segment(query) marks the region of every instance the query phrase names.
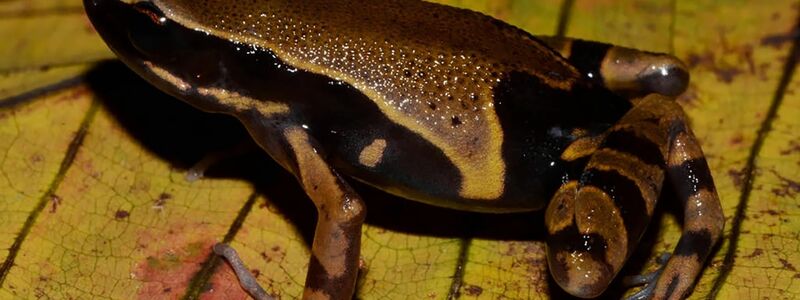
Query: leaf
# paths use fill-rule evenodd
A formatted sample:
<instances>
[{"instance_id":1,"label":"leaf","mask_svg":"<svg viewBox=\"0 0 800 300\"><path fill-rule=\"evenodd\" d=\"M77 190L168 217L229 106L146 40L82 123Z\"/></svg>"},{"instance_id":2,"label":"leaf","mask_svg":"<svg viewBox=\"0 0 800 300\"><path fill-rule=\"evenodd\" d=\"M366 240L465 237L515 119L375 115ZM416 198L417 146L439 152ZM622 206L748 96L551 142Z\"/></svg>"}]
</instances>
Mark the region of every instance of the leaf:
<instances>
[{"instance_id":1,"label":"leaf","mask_svg":"<svg viewBox=\"0 0 800 300\"><path fill-rule=\"evenodd\" d=\"M268 290L289 299L301 294L315 217L314 209L289 175L259 152L225 161L209 170L209 177L191 183L183 179L187 168L209 153L229 148L247 137L241 126L229 118L202 113L153 89L118 63L98 63L112 56L84 18L79 1L11 0L0 2L0 130L0 272L0 298L177 298L191 295L207 298L246 298L229 268L209 252L212 243L229 240ZM724 239L696 287L692 298L797 298L800 207L795 200L800 192L800 102L794 73L798 55L798 1L629 0L619 1L597 0L527 0L470 1L444 0L438 1L488 13L536 34L565 35L675 54L689 64L693 78L689 91L679 98L706 153L718 188L727 220ZM365 265L358 283L359 298L538 298L566 296L550 281L544 255L541 213L500 216L463 213L411 203L360 187L370 209L361 252ZM644 241L624 272L634 274L654 268L653 257L674 247L681 231L671 205L663 203ZM609 294L619 296L624 290L614 283Z\"/></svg>"}]
</instances>

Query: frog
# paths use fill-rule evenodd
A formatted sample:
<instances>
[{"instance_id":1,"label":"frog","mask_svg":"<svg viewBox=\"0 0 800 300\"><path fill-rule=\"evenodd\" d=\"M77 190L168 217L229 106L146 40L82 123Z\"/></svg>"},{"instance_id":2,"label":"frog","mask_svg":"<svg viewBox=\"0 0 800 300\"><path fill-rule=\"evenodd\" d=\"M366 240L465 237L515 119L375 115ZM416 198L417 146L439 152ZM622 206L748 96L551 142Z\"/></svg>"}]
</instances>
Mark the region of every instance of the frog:
<instances>
[{"instance_id":1,"label":"frog","mask_svg":"<svg viewBox=\"0 0 800 300\"><path fill-rule=\"evenodd\" d=\"M657 272L645 277L646 284L636 298L675 299L687 297L723 231L724 217L708 163L676 97L686 90L690 78L687 66L672 55L559 36L537 36L479 12L424 1L408 0L357 1L353 0L268 0L236 1L211 0L84 0L85 11L97 32L121 61L155 87L201 110L236 117L263 151L296 179L318 212L303 294L303 299L352 299L359 271L361 234L367 209L352 183L357 181L404 199L457 210L494 214L543 211L546 231L546 259L552 279L565 291L577 297L594 298L603 294L636 249L656 209L663 185L670 184L683 214L683 229L675 248ZM229 246L214 247L227 258L240 277L243 288L256 298L269 298Z\"/></svg>"}]
</instances>

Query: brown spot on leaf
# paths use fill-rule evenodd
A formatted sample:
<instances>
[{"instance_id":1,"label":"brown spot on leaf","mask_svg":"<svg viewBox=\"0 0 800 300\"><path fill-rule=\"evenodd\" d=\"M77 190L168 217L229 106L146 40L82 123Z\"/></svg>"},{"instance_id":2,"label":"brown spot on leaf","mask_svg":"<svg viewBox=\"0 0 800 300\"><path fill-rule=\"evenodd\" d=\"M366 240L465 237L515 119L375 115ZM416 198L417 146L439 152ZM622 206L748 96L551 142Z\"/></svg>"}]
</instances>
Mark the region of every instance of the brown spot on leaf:
<instances>
[{"instance_id":1,"label":"brown spot on leaf","mask_svg":"<svg viewBox=\"0 0 800 300\"><path fill-rule=\"evenodd\" d=\"M785 269L790 270L795 272L797 271L795 267L789 261L785 259L779 259L779 260Z\"/></svg>"},{"instance_id":2,"label":"brown spot on leaf","mask_svg":"<svg viewBox=\"0 0 800 300\"><path fill-rule=\"evenodd\" d=\"M756 248L751 254L744 256L744 258L754 258L760 256L764 253L764 250L760 248Z\"/></svg>"},{"instance_id":3,"label":"brown spot on leaf","mask_svg":"<svg viewBox=\"0 0 800 300\"><path fill-rule=\"evenodd\" d=\"M32 154L30 159L33 164L36 164L41 162L44 161L44 156L40 153L37 152L37 153Z\"/></svg>"},{"instance_id":4,"label":"brown spot on leaf","mask_svg":"<svg viewBox=\"0 0 800 300\"><path fill-rule=\"evenodd\" d=\"M741 145L744 140L744 136L740 133L737 134L731 138L730 142L731 146L736 146Z\"/></svg>"},{"instance_id":5,"label":"brown spot on leaf","mask_svg":"<svg viewBox=\"0 0 800 300\"><path fill-rule=\"evenodd\" d=\"M128 218L130 214L129 213L128 211L122 210L117 210L115 213L115 219L121 220L122 219Z\"/></svg>"},{"instance_id":6,"label":"brown spot on leaf","mask_svg":"<svg viewBox=\"0 0 800 300\"><path fill-rule=\"evenodd\" d=\"M782 176L776 172L773 172L780 181L779 187L774 188L771 190L774 195L781 197L787 197L794 198L800 191L800 182L798 182Z\"/></svg>"},{"instance_id":7,"label":"brown spot on leaf","mask_svg":"<svg viewBox=\"0 0 800 300\"><path fill-rule=\"evenodd\" d=\"M800 152L800 141L796 140L793 140L789 142L789 147L786 149L780 151L780 154L784 156Z\"/></svg>"},{"instance_id":8,"label":"brown spot on leaf","mask_svg":"<svg viewBox=\"0 0 800 300\"><path fill-rule=\"evenodd\" d=\"M724 33L720 33L720 46L715 48L714 52L708 50L702 53L690 53L686 58L687 65L692 69L698 68L702 68L715 74L718 80L724 83L731 83L737 76L749 71L749 73L755 74L757 70L753 56L754 50L751 44L729 45L725 37Z\"/></svg>"},{"instance_id":9,"label":"brown spot on leaf","mask_svg":"<svg viewBox=\"0 0 800 300\"><path fill-rule=\"evenodd\" d=\"M732 169L728 171L728 174L731 178L735 187L739 190L742 186L744 178L745 173L741 170Z\"/></svg>"},{"instance_id":10,"label":"brown spot on leaf","mask_svg":"<svg viewBox=\"0 0 800 300\"><path fill-rule=\"evenodd\" d=\"M167 200L172 199L172 195L171 195L167 193L161 193L154 201L154 207L159 208L164 208L162 207L166 204Z\"/></svg>"},{"instance_id":11,"label":"brown spot on leaf","mask_svg":"<svg viewBox=\"0 0 800 300\"><path fill-rule=\"evenodd\" d=\"M550 278L545 255L545 245L542 243L518 242L511 242L504 245L505 249L497 249L506 257L511 257L511 268L521 268L525 273L528 280L526 289L532 289L539 293L547 293L547 282ZM492 288L509 289L516 289L523 288L514 283L497 282L498 286Z\"/></svg>"},{"instance_id":12,"label":"brown spot on leaf","mask_svg":"<svg viewBox=\"0 0 800 300\"><path fill-rule=\"evenodd\" d=\"M785 33L774 34L763 37L760 41L760 46L767 46L776 48L780 48L784 45L789 43L800 36L800 31L798 28L794 28L790 31Z\"/></svg>"},{"instance_id":13,"label":"brown spot on leaf","mask_svg":"<svg viewBox=\"0 0 800 300\"><path fill-rule=\"evenodd\" d=\"M709 51L701 54L695 53L689 54L686 59L686 62L689 68L694 68L702 65L706 65L706 66L714 64L714 56L712 52Z\"/></svg>"},{"instance_id":14,"label":"brown spot on leaf","mask_svg":"<svg viewBox=\"0 0 800 300\"><path fill-rule=\"evenodd\" d=\"M464 291L467 296L471 296L475 297L479 296L483 293L483 289L479 286L475 285L470 285L468 284L464 286Z\"/></svg>"},{"instance_id":15,"label":"brown spot on leaf","mask_svg":"<svg viewBox=\"0 0 800 300\"><path fill-rule=\"evenodd\" d=\"M731 83L735 78L737 76L743 73L743 71L733 66L727 66L725 67L720 67L713 70L716 75L717 75L717 79L725 83Z\"/></svg>"}]
</instances>

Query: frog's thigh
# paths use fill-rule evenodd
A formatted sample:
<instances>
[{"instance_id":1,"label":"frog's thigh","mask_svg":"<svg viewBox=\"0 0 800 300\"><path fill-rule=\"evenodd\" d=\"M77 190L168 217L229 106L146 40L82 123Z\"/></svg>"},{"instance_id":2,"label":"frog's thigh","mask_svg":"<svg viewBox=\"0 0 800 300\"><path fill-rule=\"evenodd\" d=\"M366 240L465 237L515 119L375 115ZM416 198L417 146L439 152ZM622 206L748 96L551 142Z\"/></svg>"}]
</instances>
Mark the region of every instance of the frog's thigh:
<instances>
[{"instance_id":1,"label":"frog's thigh","mask_svg":"<svg viewBox=\"0 0 800 300\"><path fill-rule=\"evenodd\" d=\"M654 93L670 96L677 96L687 88L689 79L687 68L679 59L667 54L649 52L602 43L561 37L539 36L541 40L557 51L584 74L587 80L601 84L618 94L630 97L639 97Z\"/></svg>"}]
</instances>

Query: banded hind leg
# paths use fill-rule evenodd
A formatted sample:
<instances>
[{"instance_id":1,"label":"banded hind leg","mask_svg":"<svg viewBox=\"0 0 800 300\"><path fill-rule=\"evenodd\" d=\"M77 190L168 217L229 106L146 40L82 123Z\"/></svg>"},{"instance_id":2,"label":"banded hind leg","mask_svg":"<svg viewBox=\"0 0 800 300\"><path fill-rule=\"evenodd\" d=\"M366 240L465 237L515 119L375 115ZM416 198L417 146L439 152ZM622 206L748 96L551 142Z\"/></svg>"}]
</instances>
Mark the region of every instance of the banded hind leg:
<instances>
[{"instance_id":1,"label":"banded hind leg","mask_svg":"<svg viewBox=\"0 0 800 300\"><path fill-rule=\"evenodd\" d=\"M559 37L545 36L536 36L542 41L560 54L583 74L587 81L604 86L613 92L626 97L635 98L641 97L654 93L670 96L676 96L682 93L687 88L689 80L689 74L685 64L673 56L668 54L648 52L604 43Z\"/></svg>"},{"instance_id":2,"label":"banded hind leg","mask_svg":"<svg viewBox=\"0 0 800 300\"><path fill-rule=\"evenodd\" d=\"M724 221L716 192L707 166L694 136L687 127L683 111L673 100L653 93L638 102L617 124L607 131L596 149L592 153L580 179L568 181L554 195L546 211L545 220L548 230L548 265L557 283L571 294L582 297L593 297L602 293L617 274L636 247L649 222L666 176L676 187L683 200L685 219L684 229L680 242L667 263L650 296L660 299L682 297L691 287L712 247L719 239Z\"/></svg>"}]
</instances>

